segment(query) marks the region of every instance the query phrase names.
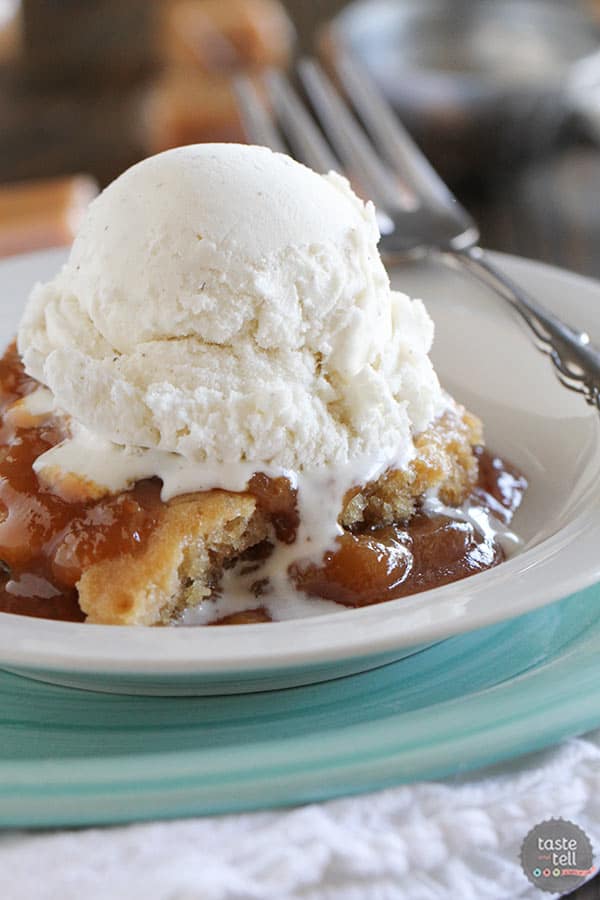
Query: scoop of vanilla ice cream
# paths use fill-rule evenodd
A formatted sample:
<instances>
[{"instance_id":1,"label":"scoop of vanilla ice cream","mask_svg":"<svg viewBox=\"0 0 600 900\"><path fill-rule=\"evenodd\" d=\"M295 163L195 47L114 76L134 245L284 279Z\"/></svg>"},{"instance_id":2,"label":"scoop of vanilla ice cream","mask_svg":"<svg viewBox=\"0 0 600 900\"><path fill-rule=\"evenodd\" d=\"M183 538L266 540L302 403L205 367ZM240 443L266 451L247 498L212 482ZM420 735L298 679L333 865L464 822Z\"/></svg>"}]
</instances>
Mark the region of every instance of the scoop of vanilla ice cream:
<instances>
[{"instance_id":1,"label":"scoop of vanilla ice cream","mask_svg":"<svg viewBox=\"0 0 600 900\"><path fill-rule=\"evenodd\" d=\"M363 205L340 175L321 176L289 158L261 147L208 144L174 149L148 159L127 170L92 203L65 266L52 281L34 287L19 330L18 344L28 373L50 388L59 406L96 435L117 443L172 451L194 461L267 463L294 469L344 463L366 454L406 457L414 434L427 427L443 406L442 393L428 356L433 336L433 325L422 304L392 290L376 246L379 238L372 204Z\"/></svg>"}]
</instances>

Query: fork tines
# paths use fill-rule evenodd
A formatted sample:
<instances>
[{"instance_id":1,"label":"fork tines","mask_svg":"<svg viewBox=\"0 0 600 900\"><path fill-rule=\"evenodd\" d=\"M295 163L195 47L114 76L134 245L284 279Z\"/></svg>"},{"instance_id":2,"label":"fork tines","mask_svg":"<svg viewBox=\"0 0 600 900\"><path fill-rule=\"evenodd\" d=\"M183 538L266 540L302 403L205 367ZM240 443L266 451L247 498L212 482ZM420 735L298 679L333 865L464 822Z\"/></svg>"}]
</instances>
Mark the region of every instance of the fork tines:
<instances>
[{"instance_id":1,"label":"fork tines","mask_svg":"<svg viewBox=\"0 0 600 900\"><path fill-rule=\"evenodd\" d=\"M235 86L246 132L252 142L280 150L286 143L294 156L317 171L344 170L363 195L368 195L382 210L398 204L404 208L413 204L412 194L402 183L387 159L381 158L367 134L320 64L314 59L302 59L296 68L300 83L320 124L321 130L317 125L308 105L286 75L279 71L271 70L266 73L264 79L266 98L262 98L255 85L245 76L239 76ZM377 133L384 137L383 125ZM357 101L355 105L360 112L361 103Z\"/></svg>"}]
</instances>

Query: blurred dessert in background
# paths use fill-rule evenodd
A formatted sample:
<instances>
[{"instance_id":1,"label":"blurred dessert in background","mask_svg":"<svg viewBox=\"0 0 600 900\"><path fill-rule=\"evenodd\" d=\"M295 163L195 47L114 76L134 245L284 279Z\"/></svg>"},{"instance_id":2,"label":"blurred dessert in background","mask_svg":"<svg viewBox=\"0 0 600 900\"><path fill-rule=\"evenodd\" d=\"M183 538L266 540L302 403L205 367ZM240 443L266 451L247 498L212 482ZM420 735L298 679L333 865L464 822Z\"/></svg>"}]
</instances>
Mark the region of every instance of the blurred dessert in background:
<instances>
[{"instance_id":1,"label":"blurred dessert in background","mask_svg":"<svg viewBox=\"0 0 600 900\"><path fill-rule=\"evenodd\" d=\"M38 249L70 245L74 238L89 203L98 192L97 183L88 176L79 176L11 183L0 187L0 257Z\"/></svg>"},{"instance_id":2,"label":"blurred dessert in background","mask_svg":"<svg viewBox=\"0 0 600 900\"><path fill-rule=\"evenodd\" d=\"M291 20L278 0L173 0L164 0L160 12L160 20L158 29L159 57L169 66L196 67L207 73L225 72L247 68L272 66L283 67L288 66L295 37Z\"/></svg>"},{"instance_id":3,"label":"blurred dessert in background","mask_svg":"<svg viewBox=\"0 0 600 900\"><path fill-rule=\"evenodd\" d=\"M0 182L68 175L83 171L105 184L142 157L181 144L212 141L243 141L245 137L231 87L232 74L238 70L253 71L266 66L285 66L291 57L295 32L280 0L128 0L127 4L113 0L69 0L50 4L43 0L23 0L23 4L10 4L0 26ZM17 245L21 250L40 247L41 225L28 244L23 228ZM21 224L32 214L31 196L22 211L15 210ZM52 215L58 221L62 215L62 201L59 197ZM40 201L40 219L47 218L47 199ZM8 241L0 253L13 252Z\"/></svg>"},{"instance_id":4,"label":"blurred dessert in background","mask_svg":"<svg viewBox=\"0 0 600 900\"><path fill-rule=\"evenodd\" d=\"M185 144L204 142L243 142L245 137L232 85L232 73L242 70L252 71L271 66L288 66L293 48L295 31L279 0L180 0L165 0L161 7L157 35L158 43L157 56L162 62L162 70L149 89L143 107L145 138L145 153L154 153Z\"/></svg>"},{"instance_id":5,"label":"blurred dessert in background","mask_svg":"<svg viewBox=\"0 0 600 900\"><path fill-rule=\"evenodd\" d=\"M245 135L231 79L218 74L208 74L175 68L167 71L155 81L145 96L141 107L144 141L147 151L152 154L186 144L208 142L244 142Z\"/></svg>"}]
</instances>

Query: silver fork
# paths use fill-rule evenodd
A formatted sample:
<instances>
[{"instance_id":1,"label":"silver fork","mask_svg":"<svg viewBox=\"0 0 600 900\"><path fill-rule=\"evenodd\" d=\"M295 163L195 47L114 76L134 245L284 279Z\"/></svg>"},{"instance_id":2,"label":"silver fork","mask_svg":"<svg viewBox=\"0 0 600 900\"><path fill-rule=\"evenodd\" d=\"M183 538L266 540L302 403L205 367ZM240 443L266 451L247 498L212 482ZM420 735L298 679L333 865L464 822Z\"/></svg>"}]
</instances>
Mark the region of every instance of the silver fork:
<instances>
[{"instance_id":1,"label":"silver fork","mask_svg":"<svg viewBox=\"0 0 600 900\"><path fill-rule=\"evenodd\" d=\"M338 53L335 64L338 78L353 110L316 60L303 58L298 65L298 75L322 130L289 79L279 71L268 71L265 76L268 104L262 99L253 82L244 75L236 80L236 92L247 136L254 143L268 146L277 151L288 152L317 171L343 170L363 194L375 202L382 237L380 247L385 259L392 262L418 250L437 250L454 263L458 263L511 304L532 331L537 347L550 356L559 379L568 388L583 394L587 402L600 410L600 352L590 341L589 335L570 326L548 311L502 271L480 247L478 227L467 211L462 207L410 137L365 71L346 55Z\"/></svg>"}]
</instances>

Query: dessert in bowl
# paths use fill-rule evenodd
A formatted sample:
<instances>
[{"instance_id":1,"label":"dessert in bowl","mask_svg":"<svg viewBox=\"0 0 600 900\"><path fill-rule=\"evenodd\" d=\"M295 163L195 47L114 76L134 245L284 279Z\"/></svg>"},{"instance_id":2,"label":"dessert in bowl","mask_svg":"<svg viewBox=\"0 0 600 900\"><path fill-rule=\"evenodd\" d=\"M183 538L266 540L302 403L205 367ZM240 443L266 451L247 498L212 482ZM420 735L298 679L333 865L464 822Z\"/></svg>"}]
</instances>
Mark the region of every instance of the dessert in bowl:
<instances>
[{"instance_id":1,"label":"dessert in bowl","mask_svg":"<svg viewBox=\"0 0 600 900\"><path fill-rule=\"evenodd\" d=\"M358 199L344 179L334 173L323 176L264 148L235 145L199 145L162 153L129 169L94 201L63 269L33 289L19 327L17 344L9 347L1 363L0 508L1 610L13 614L121 625L262 623L376 604L449 583L497 565L519 543L508 527L526 487L524 476L484 448L481 422L443 390L429 358L434 326L422 303L392 289L377 249L378 235L373 207Z\"/></svg>"}]
</instances>

